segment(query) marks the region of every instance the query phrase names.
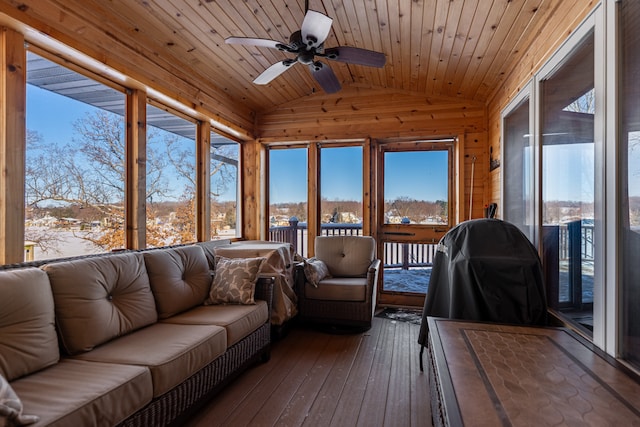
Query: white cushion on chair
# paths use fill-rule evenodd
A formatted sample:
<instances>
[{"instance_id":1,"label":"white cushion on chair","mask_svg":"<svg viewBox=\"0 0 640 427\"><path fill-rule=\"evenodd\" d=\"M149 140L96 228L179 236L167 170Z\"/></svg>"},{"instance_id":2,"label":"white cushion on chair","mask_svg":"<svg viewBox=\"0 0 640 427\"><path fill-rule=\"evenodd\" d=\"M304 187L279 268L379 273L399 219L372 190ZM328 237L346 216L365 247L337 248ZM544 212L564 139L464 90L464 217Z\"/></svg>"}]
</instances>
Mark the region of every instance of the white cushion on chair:
<instances>
[{"instance_id":1,"label":"white cushion on chair","mask_svg":"<svg viewBox=\"0 0 640 427\"><path fill-rule=\"evenodd\" d=\"M375 258L376 249L375 244L375 240L370 236L318 236L315 240L315 257L325 262L332 277L362 277L366 276L368 269Z\"/></svg>"}]
</instances>

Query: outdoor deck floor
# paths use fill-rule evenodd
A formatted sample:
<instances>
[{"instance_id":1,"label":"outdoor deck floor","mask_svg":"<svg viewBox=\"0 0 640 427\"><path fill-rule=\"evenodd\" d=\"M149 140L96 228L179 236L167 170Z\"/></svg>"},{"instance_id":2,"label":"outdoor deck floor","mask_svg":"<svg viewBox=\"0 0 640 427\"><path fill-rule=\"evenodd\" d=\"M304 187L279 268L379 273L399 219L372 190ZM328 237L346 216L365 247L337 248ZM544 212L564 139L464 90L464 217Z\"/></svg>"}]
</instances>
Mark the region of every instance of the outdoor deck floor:
<instances>
[{"instance_id":1,"label":"outdoor deck floor","mask_svg":"<svg viewBox=\"0 0 640 427\"><path fill-rule=\"evenodd\" d=\"M364 333L350 334L333 334L296 326L282 339L273 344L271 361L255 366L236 379L190 421L188 427L231 426L385 426L403 427L431 425L431 417L427 373L419 370L419 347L417 340L420 326L414 323L375 318L372 328Z\"/></svg>"}]
</instances>

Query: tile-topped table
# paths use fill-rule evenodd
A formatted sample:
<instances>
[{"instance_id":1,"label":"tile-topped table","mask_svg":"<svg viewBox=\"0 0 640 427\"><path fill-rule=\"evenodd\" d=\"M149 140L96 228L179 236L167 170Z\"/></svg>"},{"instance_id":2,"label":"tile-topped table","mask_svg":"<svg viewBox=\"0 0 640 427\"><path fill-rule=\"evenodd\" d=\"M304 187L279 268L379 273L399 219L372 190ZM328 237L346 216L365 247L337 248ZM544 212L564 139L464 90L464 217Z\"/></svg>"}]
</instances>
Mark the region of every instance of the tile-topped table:
<instances>
[{"instance_id":1,"label":"tile-topped table","mask_svg":"<svg viewBox=\"0 0 640 427\"><path fill-rule=\"evenodd\" d=\"M503 325L429 317L428 361L434 426L543 426L547 425L640 426L640 385L620 364L568 329Z\"/></svg>"}]
</instances>

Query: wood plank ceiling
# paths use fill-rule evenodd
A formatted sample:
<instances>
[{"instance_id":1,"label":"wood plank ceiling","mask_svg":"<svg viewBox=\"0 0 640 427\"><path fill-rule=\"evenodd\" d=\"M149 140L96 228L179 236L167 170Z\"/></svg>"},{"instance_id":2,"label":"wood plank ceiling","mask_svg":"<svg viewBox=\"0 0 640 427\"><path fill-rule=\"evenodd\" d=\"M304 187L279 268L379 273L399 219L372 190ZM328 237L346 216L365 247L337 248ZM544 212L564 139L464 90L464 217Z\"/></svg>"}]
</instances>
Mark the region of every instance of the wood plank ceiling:
<instances>
[{"instance_id":1,"label":"wood plank ceiling","mask_svg":"<svg viewBox=\"0 0 640 427\"><path fill-rule=\"evenodd\" d=\"M485 102L519 60L534 37L538 37L543 24L560 4L562 0L309 0L309 8L333 17L333 25L325 46L353 46L383 52L388 61L381 69L334 62L329 63L344 87L386 89L423 96L443 96ZM251 81L271 64L292 56L274 49L224 44L224 38L231 36L267 38L287 42L291 33L299 29L304 17L305 0L46 0L72 16L81 16L84 21L160 65L177 77L200 87L217 90L255 113L269 112L278 106L301 99L320 90L305 66L297 64L266 86L256 86ZM42 0L23 1L1 0L16 7L31 3L37 9ZM575 4L589 0L568 0ZM59 15L58 24L65 20Z\"/></svg>"}]
</instances>

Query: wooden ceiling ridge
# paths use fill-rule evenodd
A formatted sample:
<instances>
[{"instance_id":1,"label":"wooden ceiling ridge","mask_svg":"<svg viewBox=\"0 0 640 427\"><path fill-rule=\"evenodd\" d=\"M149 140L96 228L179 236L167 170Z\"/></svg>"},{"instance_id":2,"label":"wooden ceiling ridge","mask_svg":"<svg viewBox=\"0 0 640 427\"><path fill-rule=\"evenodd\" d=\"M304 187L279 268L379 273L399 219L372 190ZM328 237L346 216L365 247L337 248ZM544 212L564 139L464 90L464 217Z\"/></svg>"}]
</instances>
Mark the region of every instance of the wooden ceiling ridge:
<instances>
[{"instance_id":1,"label":"wooden ceiling ridge","mask_svg":"<svg viewBox=\"0 0 640 427\"><path fill-rule=\"evenodd\" d=\"M332 18L332 28L325 43L326 47L349 46L383 52L387 60L384 67L379 68L327 61L344 88L333 97L323 93L307 69L299 63L266 85L254 85L253 80L272 64L286 58L289 54L265 47L229 45L223 41L229 36L266 38L287 42L291 33L301 28L305 13L305 2L286 0L207 1L197 0L118 0L0 0L0 12L89 56L191 107L219 117L251 134L260 118L288 109L304 108L303 104L370 94L385 96L413 96L414 102L467 102L471 105L488 104L505 94L511 94L522 82L521 76L533 73L567 35L565 21L571 20L574 29L594 5L596 0L415 0L411 1L369 0L310 0L307 6Z\"/></svg>"}]
</instances>

